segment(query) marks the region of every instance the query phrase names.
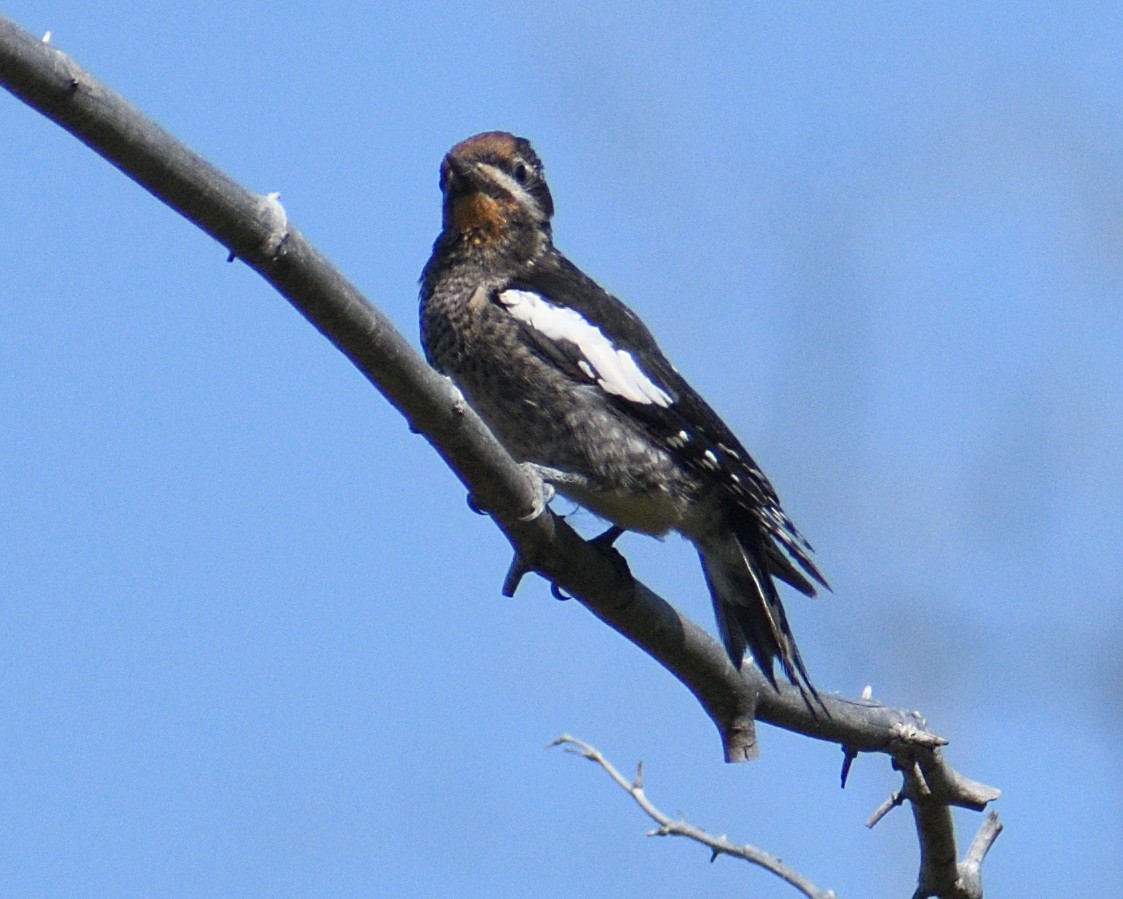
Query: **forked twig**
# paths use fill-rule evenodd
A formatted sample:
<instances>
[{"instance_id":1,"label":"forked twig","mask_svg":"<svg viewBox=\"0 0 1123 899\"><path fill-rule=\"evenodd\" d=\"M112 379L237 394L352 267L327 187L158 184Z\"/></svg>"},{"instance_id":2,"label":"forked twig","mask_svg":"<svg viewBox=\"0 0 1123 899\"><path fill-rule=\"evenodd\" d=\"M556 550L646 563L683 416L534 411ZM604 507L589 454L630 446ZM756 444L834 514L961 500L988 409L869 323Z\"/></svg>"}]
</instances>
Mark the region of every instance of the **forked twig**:
<instances>
[{"instance_id":1,"label":"forked twig","mask_svg":"<svg viewBox=\"0 0 1123 899\"><path fill-rule=\"evenodd\" d=\"M550 747L563 746L567 752L583 757L598 764L636 803L659 826L648 832L647 836L683 836L711 849L711 862L722 854L741 859L767 870L791 885L810 899L836 899L833 891L820 889L776 856L750 844L735 844L723 836L715 836L681 819L673 819L655 806L646 795L643 784L643 771L642 762L638 764L636 778L629 782L595 747L569 735L562 735L551 743Z\"/></svg>"}]
</instances>

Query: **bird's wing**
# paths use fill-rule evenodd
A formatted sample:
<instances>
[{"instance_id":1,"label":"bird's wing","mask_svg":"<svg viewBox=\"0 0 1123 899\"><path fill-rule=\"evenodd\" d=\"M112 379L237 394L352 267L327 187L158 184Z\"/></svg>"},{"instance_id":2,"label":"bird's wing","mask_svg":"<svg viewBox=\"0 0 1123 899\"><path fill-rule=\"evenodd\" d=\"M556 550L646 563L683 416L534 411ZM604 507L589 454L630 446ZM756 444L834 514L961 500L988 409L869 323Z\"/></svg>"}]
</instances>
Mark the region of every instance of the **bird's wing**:
<instances>
[{"instance_id":1,"label":"bird's wing","mask_svg":"<svg viewBox=\"0 0 1123 899\"><path fill-rule=\"evenodd\" d=\"M816 593L812 581L828 586L811 557L813 550L784 512L772 484L725 423L668 361L644 323L624 304L559 256L550 265L540 266L496 294L496 302L520 323L530 346L576 382L597 385L619 412L642 424L649 434L684 466L718 485L729 498L733 522L750 531L767 534L769 569L808 596Z\"/></svg>"},{"instance_id":2,"label":"bird's wing","mask_svg":"<svg viewBox=\"0 0 1123 899\"><path fill-rule=\"evenodd\" d=\"M672 405L673 397L653 378L641 369L634 354L626 347L621 346L600 328L574 308L556 303L546 296L533 290L510 288L497 293L498 303L521 325L533 348L555 365L576 379L596 384L604 393L624 401L631 407L654 406L664 408Z\"/></svg>"}]
</instances>

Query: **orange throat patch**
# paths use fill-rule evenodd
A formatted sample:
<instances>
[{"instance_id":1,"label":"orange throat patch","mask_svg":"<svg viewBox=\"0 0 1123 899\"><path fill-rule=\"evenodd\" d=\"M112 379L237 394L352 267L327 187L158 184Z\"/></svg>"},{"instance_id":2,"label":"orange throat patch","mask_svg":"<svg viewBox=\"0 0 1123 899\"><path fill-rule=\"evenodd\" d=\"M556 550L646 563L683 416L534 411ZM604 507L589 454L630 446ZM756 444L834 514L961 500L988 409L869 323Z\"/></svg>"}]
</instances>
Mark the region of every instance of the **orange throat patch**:
<instances>
[{"instance_id":1,"label":"orange throat patch","mask_svg":"<svg viewBox=\"0 0 1123 899\"><path fill-rule=\"evenodd\" d=\"M498 236L505 224L505 218L496 200L480 192L474 192L457 198L453 201L452 212L452 225L475 244L492 239Z\"/></svg>"}]
</instances>

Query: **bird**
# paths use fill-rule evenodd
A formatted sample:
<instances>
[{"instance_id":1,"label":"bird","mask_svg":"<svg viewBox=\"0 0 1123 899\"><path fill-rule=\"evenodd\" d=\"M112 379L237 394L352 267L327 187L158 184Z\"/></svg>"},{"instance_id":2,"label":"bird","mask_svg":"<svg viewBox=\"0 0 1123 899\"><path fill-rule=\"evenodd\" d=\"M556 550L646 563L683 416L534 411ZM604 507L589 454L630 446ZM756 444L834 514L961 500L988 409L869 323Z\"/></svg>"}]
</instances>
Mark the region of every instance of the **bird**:
<instances>
[{"instance_id":1,"label":"bird","mask_svg":"<svg viewBox=\"0 0 1123 899\"><path fill-rule=\"evenodd\" d=\"M813 559L813 549L784 511L774 487L732 431L672 365L638 316L555 248L552 231L554 204L541 160L527 139L500 130L469 136L451 148L441 161L442 227L420 279L420 332L428 363L449 378L514 459L532 469L553 490L610 523L613 536L627 530L659 537L677 531L697 549L722 642L734 666L740 669L748 654L775 689L775 662L805 698L817 694L798 649L779 594L777 579L810 597L829 585Z\"/></svg>"}]
</instances>

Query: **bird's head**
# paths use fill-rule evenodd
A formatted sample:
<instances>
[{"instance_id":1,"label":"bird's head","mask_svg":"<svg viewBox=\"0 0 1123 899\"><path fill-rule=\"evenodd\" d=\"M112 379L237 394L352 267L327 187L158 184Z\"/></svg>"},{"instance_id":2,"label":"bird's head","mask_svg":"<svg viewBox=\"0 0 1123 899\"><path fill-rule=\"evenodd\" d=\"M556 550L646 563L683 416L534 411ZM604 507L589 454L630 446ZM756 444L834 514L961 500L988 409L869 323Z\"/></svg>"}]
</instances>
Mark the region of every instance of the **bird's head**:
<instances>
[{"instance_id":1,"label":"bird's head","mask_svg":"<svg viewBox=\"0 0 1123 899\"><path fill-rule=\"evenodd\" d=\"M444 199L444 230L475 245L500 243L528 232L549 233L553 207L552 198L544 177L542 163L527 140L505 132L492 131L475 135L455 145L446 155L441 165L440 184Z\"/></svg>"}]
</instances>

